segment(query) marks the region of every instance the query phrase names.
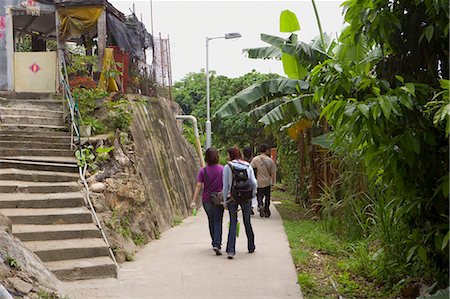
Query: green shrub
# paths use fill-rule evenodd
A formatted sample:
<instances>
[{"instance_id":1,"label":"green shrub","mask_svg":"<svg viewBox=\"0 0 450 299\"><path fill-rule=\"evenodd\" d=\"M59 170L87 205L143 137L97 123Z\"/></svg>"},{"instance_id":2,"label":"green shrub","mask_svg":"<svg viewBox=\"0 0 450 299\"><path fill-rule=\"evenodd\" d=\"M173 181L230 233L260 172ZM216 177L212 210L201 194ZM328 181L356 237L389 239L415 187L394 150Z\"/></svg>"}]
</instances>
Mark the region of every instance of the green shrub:
<instances>
[{"instance_id":1,"label":"green shrub","mask_svg":"<svg viewBox=\"0 0 450 299\"><path fill-rule=\"evenodd\" d=\"M89 116L93 116L94 111L97 105L96 103L98 99L105 98L108 94L101 89L96 88L96 89L75 88L72 93L75 100L78 105L78 108L83 119L84 118Z\"/></svg>"},{"instance_id":2,"label":"green shrub","mask_svg":"<svg viewBox=\"0 0 450 299\"><path fill-rule=\"evenodd\" d=\"M127 99L123 99L113 102L107 102L106 105L108 112L105 120L109 128L113 130L119 129L123 131L127 131L132 121L132 109L131 104Z\"/></svg>"}]
</instances>

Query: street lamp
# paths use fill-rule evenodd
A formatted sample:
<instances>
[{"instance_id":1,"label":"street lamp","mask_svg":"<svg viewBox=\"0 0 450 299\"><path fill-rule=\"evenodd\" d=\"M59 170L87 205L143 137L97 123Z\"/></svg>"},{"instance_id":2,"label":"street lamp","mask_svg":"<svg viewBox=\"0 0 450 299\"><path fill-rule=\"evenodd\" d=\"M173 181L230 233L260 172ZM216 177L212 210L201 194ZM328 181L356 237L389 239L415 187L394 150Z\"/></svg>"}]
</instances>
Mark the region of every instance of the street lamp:
<instances>
[{"instance_id":1,"label":"street lamp","mask_svg":"<svg viewBox=\"0 0 450 299\"><path fill-rule=\"evenodd\" d=\"M233 39L240 38L242 34L235 32L231 33L227 33L223 36L215 37L206 37L206 85L207 107L207 119L205 127L206 129L206 142L205 149L207 149L211 147L211 131L210 110L210 101L209 88L210 90L209 81L209 69L208 60L209 52L208 54L209 45L209 41L215 39L222 39L220 38L229 39Z\"/></svg>"}]
</instances>

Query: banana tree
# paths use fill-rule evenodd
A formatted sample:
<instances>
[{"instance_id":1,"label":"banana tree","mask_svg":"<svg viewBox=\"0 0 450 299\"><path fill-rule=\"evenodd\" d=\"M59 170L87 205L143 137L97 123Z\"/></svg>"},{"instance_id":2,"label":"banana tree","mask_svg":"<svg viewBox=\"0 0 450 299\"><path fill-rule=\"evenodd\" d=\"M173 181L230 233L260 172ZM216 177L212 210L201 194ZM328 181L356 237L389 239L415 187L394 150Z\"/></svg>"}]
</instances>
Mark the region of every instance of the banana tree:
<instances>
[{"instance_id":1,"label":"banana tree","mask_svg":"<svg viewBox=\"0 0 450 299\"><path fill-rule=\"evenodd\" d=\"M239 113L246 112L254 119L266 126L276 126L294 133L289 135L298 142L300 166L300 187L304 189L305 160L308 153L311 173L311 198L317 197L318 191L318 180L316 160L316 148L311 143L311 135L308 130L313 126L318 126L321 106L314 102L314 92L310 87L308 77L314 66L331 58L336 44L329 36L325 34L312 40L309 44L299 41L296 33L300 28L297 17L291 11L285 10L280 14L280 31L290 33L289 38L285 38L261 33L261 40L269 44L270 46L243 50L250 59L276 59L281 60L287 78L281 78L267 81L253 85L232 97L215 113L213 117L222 118Z\"/></svg>"}]
</instances>

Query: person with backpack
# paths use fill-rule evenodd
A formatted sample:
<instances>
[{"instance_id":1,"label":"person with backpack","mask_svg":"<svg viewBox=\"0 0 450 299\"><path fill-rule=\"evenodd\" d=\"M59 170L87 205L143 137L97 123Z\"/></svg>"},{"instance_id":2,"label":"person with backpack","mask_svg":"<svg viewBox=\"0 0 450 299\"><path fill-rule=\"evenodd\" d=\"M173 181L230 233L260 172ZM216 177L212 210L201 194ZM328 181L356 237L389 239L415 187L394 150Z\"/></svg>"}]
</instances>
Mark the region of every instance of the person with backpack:
<instances>
[{"instance_id":1,"label":"person with backpack","mask_svg":"<svg viewBox=\"0 0 450 299\"><path fill-rule=\"evenodd\" d=\"M196 208L196 200L203 185L202 202L203 206L208 218L208 222L209 230L212 242L212 248L217 255L222 255L221 251L222 237L222 228L224 208L223 204L221 190L222 192L222 186L223 166L219 164L219 154L214 148L206 149L205 158L207 166L200 169L197 176L197 182L193 199L191 203L191 208Z\"/></svg>"},{"instance_id":2,"label":"person with backpack","mask_svg":"<svg viewBox=\"0 0 450 299\"><path fill-rule=\"evenodd\" d=\"M251 146L245 146L243 150L243 160L244 160L250 164L253 158L253 151ZM254 208L258 206L256 195L252 198L251 215L254 215ZM255 172L255 177L257 177L256 174Z\"/></svg>"},{"instance_id":3,"label":"person with backpack","mask_svg":"<svg viewBox=\"0 0 450 299\"><path fill-rule=\"evenodd\" d=\"M227 158L229 162L225 166L223 172L223 188L222 193L225 208L228 208L230 221L226 251L228 255L228 259L233 259L235 255L236 239L237 217L238 207L241 207L243 215L243 220L247 237L247 248L249 253L253 253L255 249L254 233L251 224L251 199L256 194L257 184L253 169L248 162L242 160L240 150L235 146L227 150Z\"/></svg>"},{"instance_id":4,"label":"person with backpack","mask_svg":"<svg viewBox=\"0 0 450 299\"><path fill-rule=\"evenodd\" d=\"M251 165L257 175L257 181L258 185L257 194L258 207L260 215L260 217L270 217L271 214L270 209L270 200L271 186L273 186L275 182L275 177L276 167L275 162L271 159L270 154L270 147L264 143L259 146L260 154L252 159Z\"/></svg>"}]
</instances>

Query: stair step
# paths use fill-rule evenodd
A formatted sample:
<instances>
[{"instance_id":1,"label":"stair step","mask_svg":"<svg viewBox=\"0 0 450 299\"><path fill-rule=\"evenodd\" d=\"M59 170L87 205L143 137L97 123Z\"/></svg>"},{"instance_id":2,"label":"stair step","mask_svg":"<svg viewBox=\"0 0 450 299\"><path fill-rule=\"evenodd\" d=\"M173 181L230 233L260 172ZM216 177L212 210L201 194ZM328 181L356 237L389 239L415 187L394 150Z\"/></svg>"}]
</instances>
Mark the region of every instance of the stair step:
<instances>
[{"instance_id":1,"label":"stair step","mask_svg":"<svg viewBox=\"0 0 450 299\"><path fill-rule=\"evenodd\" d=\"M0 157L11 156L46 156L44 155L52 156L73 157L75 152L74 150L66 149L32 149L34 148L28 149L24 149L4 148L0 148Z\"/></svg>"},{"instance_id":2,"label":"stair step","mask_svg":"<svg viewBox=\"0 0 450 299\"><path fill-rule=\"evenodd\" d=\"M52 93L42 92L22 92L4 91L0 91L0 97L4 98L19 99L17 100L28 99L54 99L58 97L58 96Z\"/></svg>"},{"instance_id":3,"label":"stair step","mask_svg":"<svg viewBox=\"0 0 450 299\"><path fill-rule=\"evenodd\" d=\"M10 124L0 123L0 131L9 131L13 130L14 131L19 132L22 130L29 132L34 132L38 131L42 132L46 132L63 131L68 129L68 126L59 125L55 125L33 124ZM67 134L67 132L64 133Z\"/></svg>"},{"instance_id":4,"label":"stair step","mask_svg":"<svg viewBox=\"0 0 450 299\"><path fill-rule=\"evenodd\" d=\"M29 241L61 240L66 239L76 239L97 238L101 237L99 229L92 223L86 223L82 224L78 223L76 224L50 225L15 225L12 227L13 235L20 239L22 242Z\"/></svg>"},{"instance_id":5,"label":"stair step","mask_svg":"<svg viewBox=\"0 0 450 299\"><path fill-rule=\"evenodd\" d=\"M63 111L63 100L41 99L23 99L19 100L13 99L0 98L0 106L8 108L15 108L19 109L23 108L32 109L40 109L44 110L49 109L47 110Z\"/></svg>"},{"instance_id":6,"label":"stair step","mask_svg":"<svg viewBox=\"0 0 450 299\"><path fill-rule=\"evenodd\" d=\"M53 117L30 116L18 115L1 115L0 118L3 124L16 125L35 125L58 126L64 126L64 122L62 118L58 117L57 118Z\"/></svg>"},{"instance_id":7,"label":"stair step","mask_svg":"<svg viewBox=\"0 0 450 299\"><path fill-rule=\"evenodd\" d=\"M13 226L17 224L37 224L41 225L50 224L63 224L86 223L92 223L92 216L90 212L87 208L83 207L79 207L77 208L65 208L43 209L23 209L19 208L11 209L0 209L0 212L11 219Z\"/></svg>"},{"instance_id":8,"label":"stair step","mask_svg":"<svg viewBox=\"0 0 450 299\"><path fill-rule=\"evenodd\" d=\"M11 161L14 160L25 162L35 162L50 163L71 164L76 164L77 160L74 156L72 157L50 156L10 156L6 157L0 157L0 159Z\"/></svg>"},{"instance_id":9,"label":"stair step","mask_svg":"<svg viewBox=\"0 0 450 299\"><path fill-rule=\"evenodd\" d=\"M0 169L0 180L17 180L22 181L45 182L73 182L79 180L79 175L76 173L59 172L49 171L24 170L22 169L8 168Z\"/></svg>"},{"instance_id":10,"label":"stair step","mask_svg":"<svg viewBox=\"0 0 450 299\"><path fill-rule=\"evenodd\" d=\"M70 144L69 142L63 143L51 142L53 143L41 142L17 141L6 141L2 140L0 140L0 150L1 148L20 149L63 149L70 150Z\"/></svg>"},{"instance_id":11,"label":"stair step","mask_svg":"<svg viewBox=\"0 0 450 299\"><path fill-rule=\"evenodd\" d=\"M80 259L63 261L49 262L46 263L47 268L51 271L61 280L66 281L70 281L92 279L105 278L110 277L117 278L117 269L111 258L107 257L95 257L97 258Z\"/></svg>"},{"instance_id":12,"label":"stair step","mask_svg":"<svg viewBox=\"0 0 450 299\"><path fill-rule=\"evenodd\" d=\"M6 134L0 131L0 141L18 141L27 142L30 144L35 142L50 143L63 143L70 144L71 139L69 134L68 136L67 133L64 135L49 136L49 134L40 134L36 131L35 134L26 132L21 132L19 135L17 132L10 134Z\"/></svg>"},{"instance_id":13,"label":"stair step","mask_svg":"<svg viewBox=\"0 0 450 299\"><path fill-rule=\"evenodd\" d=\"M75 182L38 182L24 181L6 180L2 180L0 183L0 193L52 193L71 192L75 192L80 190L80 186Z\"/></svg>"},{"instance_id":14,"label":"stair step","mask_svg":"<svg viewBox=\"0 0 450 299\"><path fill-rule=\"evenodd\" d=\"M46 194L32 193L0 193L0 208L41 208L66 208L79 207L84 206L84 200L82 192L71 192L69 193L50 193Z\"/></svg>"},{"instance_id":15,"label":"stair step","mask_svg":"<svg viewBox=\"0 0 450 299\"><path fill-rule=\"evenodd\" d=\"M73 162L77 163L76 162L75 158L71 158L70 162L73 164L61 162L51 161L49 162L37 160L35 161L20 160L24 157L10 157L13 158L20 158L18 159L9 159L6 157L2 157L4 158L0 158L0 168L6 169L11 168L26 170L43 171L53 171L69 173L78 173L78 166ZM39 158L38 156L33 158ZM50 156L46 158L51 158Z\"/></svg>"},{"instance_id":16,"label":"stair step","mask_svg":"<svg viewBox=\"0 0 450 299\"><path fill-rule=\"evenodd\" d=\"M11 115L32 116L38 116L43 117L58 118L62 119L63 118L63 114L62 110L37 109L21 108L20 109L16 108L0 107L0 115L2 116L7 115Z\"/></svg>"},{"instance_id":17,"label":"stair step","mask_svg":"<svg viewBox=\"0 0 450 299\"><path fill-rule=\"evenodd\" d=\"M70 132L66 131L54 131L50 132L32 131L34 130L28 131L27 129L17 130L9 129L5 128L1 130L0 131L0 136L9 135L18 136L22 136L45 137L57 137L64 136L70 139Z\"/></svg>"},{"instance_id":18,"label":"stair step","mask_svg":"<svg viewBox=\"0 0 450 299\"><path fill-rule=\"evenodd\" d=\"M60 240L38 241L29 241L25 242L25 246L36 254L43 262L69 260L74 259L89 258L109 255L109 249L105 242L100 238L91 238L87 239L70 239Z\"/></svg>"}]
</instances>

